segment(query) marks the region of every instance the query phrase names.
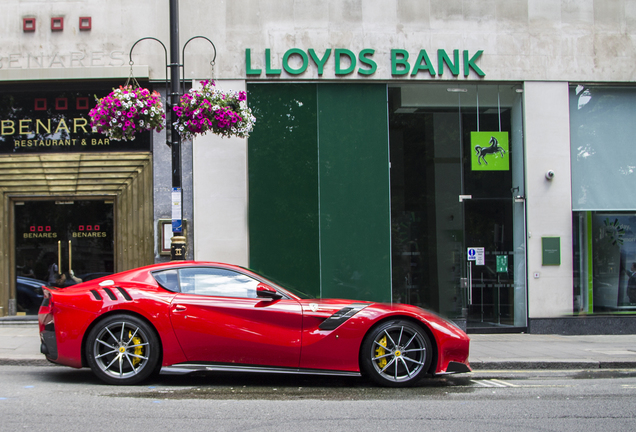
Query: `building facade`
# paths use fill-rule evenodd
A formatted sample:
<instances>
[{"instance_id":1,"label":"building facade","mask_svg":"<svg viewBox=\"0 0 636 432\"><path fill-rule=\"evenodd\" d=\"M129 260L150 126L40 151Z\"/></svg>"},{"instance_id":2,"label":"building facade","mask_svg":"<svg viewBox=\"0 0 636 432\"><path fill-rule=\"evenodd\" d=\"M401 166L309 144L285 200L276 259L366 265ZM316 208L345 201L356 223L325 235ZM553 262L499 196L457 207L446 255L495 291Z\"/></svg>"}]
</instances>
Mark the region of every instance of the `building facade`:
<instances>
[{"instance_id":1,"label":"building facade","mask_svg":"<svg viewBox=\"0 0 636 432\"><path fill-rule=\"evenodd\" d=\"M536 0L441 1L435 0L269 1L197 2L182 0L179 9L184 78L188 86L212 77L221 88L245 91L258 122L248 140L206 135L184 143L182 166L188 258L245 265L315 296L405 302L432 309L477 332L504 331L583 333L636 332L635 242L636 196L632 191L636 156L632 130L635 102L636 6L625 0L542 1ZM20 312L15 279L38 266L36 277L45 278L50 260L86 273L112 272L164 260L170 217L170 151L161 132L123 143L108 141L84 128L87 110L112 87L122 85L130 77L165 94L166 56L161 46L147 36L169 43L169 6L149 1L103 3L91 0L83 2L8 1L2 18L3 46L0 56L0 83L3 94L0 178L2 192L0 298L1 316Z\"/></svg>"}]
</instances>

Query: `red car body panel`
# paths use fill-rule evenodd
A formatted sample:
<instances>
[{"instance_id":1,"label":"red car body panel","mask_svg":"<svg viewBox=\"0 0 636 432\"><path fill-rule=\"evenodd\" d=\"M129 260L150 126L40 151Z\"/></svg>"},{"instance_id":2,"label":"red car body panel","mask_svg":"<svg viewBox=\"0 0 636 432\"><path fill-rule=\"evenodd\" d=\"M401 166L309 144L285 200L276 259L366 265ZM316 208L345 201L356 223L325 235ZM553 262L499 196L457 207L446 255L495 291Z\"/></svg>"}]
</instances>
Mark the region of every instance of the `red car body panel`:
<instances>
[{"instance_id":1,"label":"red car body panel","mask_svg":"<svg viewBox=\"0 0 636 432\"><path fill-rule=\"evenodd\" d=\"M269 300L245 298L203 297L192 294L179 294L174 298L171 310L171 320L175 333L188 360L192 362L208 362L251 364L264 364L269 366L290 367L298 367L300 357L302 316L300 306L296 300L283 299L273 302Z\"/></svg>"},{"instance_id":2,"label":"red car body panel","mask_svg":"<svg viewBox=\"0 0 636 432\"><path fill-rule=\"evenodd\" d=\"M366 334L379 322L397 318L411 320L426 330L432 343L435 357L430 373L446 373L450 362L463 363L468 370L469 337L453 324L437 315L414 306L335 299L301 299L248 270L228 264L184 261L158 264L128 271L61 289L47 289L44 305L40 308L39 319L43 351L51 361L76 368L86 366L83 351L84 340L92 325L105 315L121 312L133 314L144 319L154 327L162 344L162 366L169 366L187 362L206 362L354 372L360 372L360 348ZM270 284L286 296L280 299L217 297L172 292L158 285L151 272L180 267L214 267L232 270ZM323 330L318 327L335 313L353 304L362 309L332 330ZM99 286L103 281L113 281L109 285ZM48 343L56 348L43 348Z\"/></svg>"},{"instance_id":3,"label":"red car body panel","mask_svg":"<svg viewBox=\"0 0 636 432\"><path fill-rule=\"evenodd\" d=\"M463 331L434 314L414 306L400 304L394 305L367 302L370 305L355 315L355 319L350 319L334 331L326 331L318 329L319 324L338 310L351 304L351 300L321 300L313 301L320 309L314 313L309 306L312 300L302 300L304 315L303 348L300 367L321 369L326 364L330 364L329 370L359 371L359 352L363 337L377 322L388 319L409 317L422 326L425 319L428 324L429 334L437 347L443 347L437 354L436 374L447 372L448 365L451 361L468 364L469 339ZM333 359L335 351L339 354L339 359Z\"/></svg>"}]
</instances>

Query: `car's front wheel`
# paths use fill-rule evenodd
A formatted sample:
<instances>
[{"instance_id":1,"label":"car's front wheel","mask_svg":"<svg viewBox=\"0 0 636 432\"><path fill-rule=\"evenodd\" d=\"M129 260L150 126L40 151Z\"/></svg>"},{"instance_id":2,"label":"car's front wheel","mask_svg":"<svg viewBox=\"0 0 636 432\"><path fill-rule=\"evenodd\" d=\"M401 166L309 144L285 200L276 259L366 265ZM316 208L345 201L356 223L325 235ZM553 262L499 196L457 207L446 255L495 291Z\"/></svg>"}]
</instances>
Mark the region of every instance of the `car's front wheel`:
<instances>
[{"instance_id":1,"label":"car's front wheel","mask_svg":"<svg viewBox=\"0 0 636 432\"><path fill-rule=\"evenodd\" d=\"M395 320L381 324L370 331L363 342L361 353L361 366L364 372L378 384L386 386L399 387L412 385L419 381L429 368L432 357L431 342L425 331L417 325L407 320Z\"/></svg>"},{"instance_id":2,"label":"car's front wheel","mask_svg":"<svg viewBox=\"0 0 636 432\"><path fill-rule=\"evenodd\" d=\"M152 327L144 321L131 315L117 314L106 318L97 323L90 332L86 341L86 358L91 369L96 376L109 384L128 385L139 383L150 376L156 369L160 356L160 346L158 337Z\"/></svg>"}]
</instances>

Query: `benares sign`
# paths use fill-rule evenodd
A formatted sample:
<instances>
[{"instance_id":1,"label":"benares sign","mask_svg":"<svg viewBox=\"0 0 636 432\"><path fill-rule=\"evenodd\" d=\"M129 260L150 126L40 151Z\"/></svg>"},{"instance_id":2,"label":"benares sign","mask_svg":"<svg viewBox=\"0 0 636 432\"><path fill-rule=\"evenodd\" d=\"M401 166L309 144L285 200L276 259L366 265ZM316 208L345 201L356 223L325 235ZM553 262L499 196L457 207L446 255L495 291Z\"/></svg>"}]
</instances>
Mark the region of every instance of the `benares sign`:
<instances>
[{"instance_id":1,"label":"benares sign","mask_svg":"<svg viewBox=\"0 0 636 432\"><path fill-rule=\"evenodd\" d=\"M9 53L5 55L0 55L0 69L29 69L56 68L101 67L119 67L124 66L127 62L125 58L127 54L123 51L70 51L72 52L35 53L31 52L21 53Z\"/></svg>"},{"instance_id":2,"label":"benares sign","mask_svg":"<svg viewBox=\"0 0 636 432\"><path fill-rule=\"evenodd\" d=\"M150 151L150 133L143 133L133 142L111 140L102 134L92 130L88 113L96 94L106 94L109 84L98 84L91 91L74 89L70 87L52 91L45 91L18 89L15 93L9 92L4 93L3 104L0 104L0 154L52 153L73 152Z\"/></svg>"},{"instance_id":3,"label":"benares sign","mask_svg":"<svg viewBox=\"0 0 636 432\"><path fill-rule=\"evenodd\" d=\"M301 75L311 67L316 69L318 76L322 76L326 65L332 61L336 76L345 76L356 72L360 75L365 76L373 75L377 70L378 64L374 58L375 50L371 49L363 49L357 54L348 49L340 48L333 50L333 56L330 48L320 53L311 48L306 51L298 48L292 48L286 51L282 57L280 63L274 64L272 60L272 54L270 49L266 49L261 59L265 62L253 61L251 48L246 48L245 55L246 75L251 76L260 76L263 72L263 63L266 76L280 76L283 70L289 75ZM464 77L468 77L471 71L484 78L485 74L476 63L483 53L482 49L472 54L464 49L460 57L460 50L456 49L450 55L444 49L438 49L436 55L436 62L432 61L426 49L421 49L416 57L411 57L409 51L402 49L391 49L390 56L383 61L390 62L391 74L395 77L407 76L416 77L426 74L431 77L441 77L447 69L454 77L458 77L462 71Z\"/></svg>"}]
</instances>

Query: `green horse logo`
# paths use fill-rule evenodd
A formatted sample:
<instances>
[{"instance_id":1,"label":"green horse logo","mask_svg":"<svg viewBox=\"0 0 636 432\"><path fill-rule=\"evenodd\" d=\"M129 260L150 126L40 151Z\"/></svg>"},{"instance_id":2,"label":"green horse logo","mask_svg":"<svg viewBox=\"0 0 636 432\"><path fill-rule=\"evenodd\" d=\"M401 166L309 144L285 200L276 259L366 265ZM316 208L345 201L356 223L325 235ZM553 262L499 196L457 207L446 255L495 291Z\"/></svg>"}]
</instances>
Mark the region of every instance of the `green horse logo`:
<instances>
[{"instance_id":1,"label":"green horse logo","mask_svg":"<svg viewBox=\"0 0 636 432\"><path fill-rule=\"evenodd\" d=\"M478 145L475 146L475 150L477 157L478 164L481 165L483 160L483 164L487 165L486 156L490 154L498 154L503 158L507 150L499 146L498 140L493 136L491 136L488 147L482 147Z\"/></svg>"}]
</instances>

